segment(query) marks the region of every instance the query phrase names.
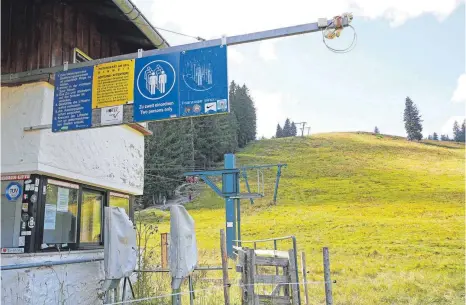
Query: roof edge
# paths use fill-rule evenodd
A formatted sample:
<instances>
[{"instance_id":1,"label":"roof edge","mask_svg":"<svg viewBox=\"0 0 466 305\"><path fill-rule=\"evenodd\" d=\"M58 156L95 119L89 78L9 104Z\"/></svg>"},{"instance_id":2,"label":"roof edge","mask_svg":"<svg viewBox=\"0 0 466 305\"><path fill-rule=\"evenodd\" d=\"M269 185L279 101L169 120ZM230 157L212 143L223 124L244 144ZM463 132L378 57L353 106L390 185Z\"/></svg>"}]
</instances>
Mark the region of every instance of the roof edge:
<instances>
[{"instance_id":1,"label":"roof edge","mask_svg":"<svg viewBox=\"0 0 466 305\"><path fill-rule=\"evenodd\" d=\"M112 0L114 3L133 24L141 30L141 31L148 39L154 46L154 47L158 49L170 47L170 45L147 19L131 0Z\"/></svg>"}]
</instances>

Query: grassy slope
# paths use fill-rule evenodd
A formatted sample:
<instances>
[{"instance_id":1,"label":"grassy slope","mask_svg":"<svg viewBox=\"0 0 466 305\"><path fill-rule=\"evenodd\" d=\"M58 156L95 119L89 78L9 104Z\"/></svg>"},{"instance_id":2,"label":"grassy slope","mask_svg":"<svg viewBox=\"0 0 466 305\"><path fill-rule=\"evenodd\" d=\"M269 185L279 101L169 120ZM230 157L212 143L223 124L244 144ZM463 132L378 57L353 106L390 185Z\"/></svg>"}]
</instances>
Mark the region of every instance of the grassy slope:
<instances>
[{"instance_id":1,"label":"grassy slope","mask_svg":"<svg viewBox=\"0 0 466 305\"><path fill-rule=\"evenodd\" d=\"M458 144L433 141L425 143L411 143L401 138L350 133L317 134L309 138L291 138L257 141L238 155L240 164L257 164L287 162L289 167L284 169L280 185L278 206L270 206L274 172L265 172L267 196L251 207L245 199L242 204L242 220L243 240L296 234L299 248L307 254L308 280L322 281L322 268L321 247L330 247L332 276L338 282L334 286L334 297L336 304L464 304L464 152L464 148ZM198 245L202 250L200 262L218 263L218 230L224 226L223 202L208 190L202 198L187 206L196 222ZM323 286L310 284L311 300L315 303L323 303ZM158 214L165 221L160 225L162 230L168 230L167 214Z\"/></svg>"}]
</instances>

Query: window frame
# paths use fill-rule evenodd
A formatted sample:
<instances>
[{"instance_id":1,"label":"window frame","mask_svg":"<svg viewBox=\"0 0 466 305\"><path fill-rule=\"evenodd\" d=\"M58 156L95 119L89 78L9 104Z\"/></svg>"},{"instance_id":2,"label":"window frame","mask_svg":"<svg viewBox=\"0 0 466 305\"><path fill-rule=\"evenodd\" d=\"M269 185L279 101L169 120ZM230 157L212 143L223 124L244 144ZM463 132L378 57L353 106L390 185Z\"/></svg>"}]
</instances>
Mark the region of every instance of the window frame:
<instances>
[{"instance_id":1,"label":"window frame","mask_svg":"<svg viewBox=\"0 0 466 305\"><path fill-rule=\"evenodd\" d=\"M127 196L129 196L129 217L134 223L134 213L133 208L134 196L120 191L116 191L67 180L45 175L40 175L40 190L38 198L36 214L37 218L35 240L33 249L30 249L30 252L55 252L60 251L55 247L41 249L44 233L44 223L46 195L43 191L47 187L49 179L64 183L77 185L79 186L78 193L77 231L77 236L76 243L68 243L68 247L59 249L68 250L82 250L103 249L105 237L104 234L104 217L105 207L110 207L110 197L112 193ZM101 237L99 242L81 242L81 213L83 198L83 194L85 191L93 193L101 194L103 197L101 208L101 224L100 235Z\"/></svg>"},{"instance_id":2,"label":"window frame","mask_svg":"<svg viewBox=\"0 0 466 305\"><path fill-rule=\"evenodd\" d=\"M49 180L53 180L61 183L75 185L79 188L71 188L77 190L77 200L78 208L76 230L76 234L80 233L79 232L79 213L80 203L81 185L78 183L55 178L56 177L42 176L41 178L40 193L40 198L37 211L37 224L36 239L35 248L33 252L53 252L60 251L55 247L50 247L42 249L41 247L43 243L44 233L45 210L46 200L46 190L48 185L54 185L60 188L60 184L49 183ZM63 248L59 248L65 250L77 250L79 247L79 235L76 235L76 243L67 243L69 247Z\"/></svg>"},{"instance_id":3,"label":"window frame","mask_svg":"<svg viewBox=\"0 0 466 305\"><path fill-rule=\"evenodd\" d=\"M80 189L80 192L78 200L78 249L85 250L98 248L102 248L104 245L104 209L108 204L108 199L107 190L99 188L86 186L82 185ZM101 225L100 226L100 242L81 242L81 227L82 207L82 203L84 192L93 193L97 194L102 195L102 204L100 208L101 211L100 216Z\"/></svg>"}]
</instances>

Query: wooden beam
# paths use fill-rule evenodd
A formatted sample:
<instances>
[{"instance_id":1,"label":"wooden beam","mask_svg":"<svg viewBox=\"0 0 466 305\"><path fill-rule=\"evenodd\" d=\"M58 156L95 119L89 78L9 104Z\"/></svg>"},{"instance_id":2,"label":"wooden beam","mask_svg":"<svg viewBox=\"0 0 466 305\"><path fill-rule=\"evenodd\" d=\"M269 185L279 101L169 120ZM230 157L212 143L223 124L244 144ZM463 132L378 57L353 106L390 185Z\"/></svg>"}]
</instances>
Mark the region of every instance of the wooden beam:
<instances>
[{"instance_id":1,"label":"wooden beam","mask_svg":"<svg viewBox=\"0 0 466 305\"><path fill-rule=\"evenodd\" d=\"M224 300L224 304L226 305L230 305L229 287L230 285L228 274L228 261L226 245L226 237L225 233L223 229L221 229L220 232L220 246L221 250L222 268L223 282Z\"/></svg>"},{"instance_id":2,"label":"wooden beam","mask_svg":"<svg viewBox=\"0 0 466 305\"><path fill-rule=\"evenodd\" d=\"M254 281L255 283L268 284L276 284L287 283L288 281L288 276L284 275L255 275L254 277Z\"/></svg>"},{"instance_id":3,"label":"wooden beam","mask_svg":"<svg viewBox=\"0 0 466 305\"><path fill-rule=\"evenodd\" d=\"M256 259L256 265L263 266L279 266L284 267L288 266L289 262L287 258L277 257L271 257L257 256Z\"/></svg>"},{"instance_id":4,"label":"wooden beam","mask_svg":"<svg viewBox=\"0 0 466 305\"><path fill-rule=\"evenodd\" d=\"M258 297L259 305L290 305L290 298L286 296L275 296L261 295L256 296Z\"/></svg>"},{"instance_id":5,"label":"wooden beam","mask_svg":"<svg viewBox=\"0 0 466 305\"><path fill-rule=\"evenodd\" d=\"M301 254L301 265L303 281L304 292L305 300L305 305L309 305L308 288L307 282L307 278L306 263L305 253L304 250Z\"/></svg>"}]
</instances>

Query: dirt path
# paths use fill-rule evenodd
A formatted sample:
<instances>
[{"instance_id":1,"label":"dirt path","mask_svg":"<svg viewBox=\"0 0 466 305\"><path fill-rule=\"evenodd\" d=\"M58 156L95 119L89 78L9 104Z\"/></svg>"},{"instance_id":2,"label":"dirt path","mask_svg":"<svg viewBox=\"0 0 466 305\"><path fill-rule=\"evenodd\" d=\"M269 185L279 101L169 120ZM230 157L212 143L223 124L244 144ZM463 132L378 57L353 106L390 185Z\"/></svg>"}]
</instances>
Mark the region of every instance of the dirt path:
<instances>
[{"instance_id":1,"label":"dirt path","mask_svg":"<svg viewBox=\"0 0 466 305\"><path fill-rule=\"evenodd\" d=\"M145 209L145 210L154 209L165 210L169 210L171 205L184 205L190 202L188 192L183 190L192 184L188 183L185 183L176 188L174 198L170 199L167 199L165 205L159 205L151 206ZM192 196L191 201L195 199L196 197L200 195L200 191L199 188L192 190Z\"/></svg>"}]
</instances>

